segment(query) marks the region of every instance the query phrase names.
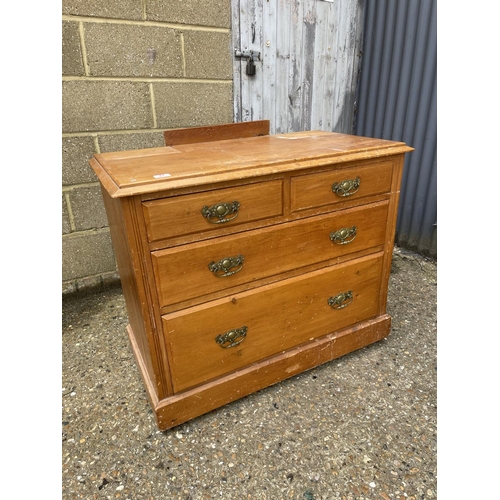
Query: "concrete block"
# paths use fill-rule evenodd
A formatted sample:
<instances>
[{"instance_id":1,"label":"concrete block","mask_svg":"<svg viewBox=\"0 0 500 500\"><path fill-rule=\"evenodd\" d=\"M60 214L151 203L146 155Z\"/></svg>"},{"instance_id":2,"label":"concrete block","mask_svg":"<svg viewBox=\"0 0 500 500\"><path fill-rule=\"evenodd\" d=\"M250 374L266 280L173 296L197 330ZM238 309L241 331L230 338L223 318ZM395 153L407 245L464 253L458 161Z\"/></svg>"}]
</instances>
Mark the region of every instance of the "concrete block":
<instances>
[{"instance_id":1,"label":"concrete block","mask_svg":"<svg viewBox=\"0 0 500 500\"><path fill-rule=\"evenodd\" d=\"M67 281L62 283L62 294L63 296L76 294L75 293L79 290L77 288L76 281Z\"/></svg>"},{"instance_id":2,"label":"concrete block","mask_svg":"<svg viewBox=\"0 0 500 500\"><path fill-rule=\"evenodd\" d=\"M100 0L62 0L62 15L72 15L98 17L117 19L137 20L141 20L143 12L142 0L122 0L118 1Z\"/></svg>"},{"instance_id":3,"label":"concrete block","mask_svg":"<svg viewBox=\"0 0 500 500\"><path fill-rule=\"evenodd\" d=\"M104 230L92 232L76 233L63 236L62 241L62 280L67 281L116 271L116 263L109 232L110 231Z\"/></svg>"},{"instance_id":4,"label":"concrete block","mask_svg":"<svg viewBox=\"0 0 500 500\"><path fill-rule=\"evenodd\" d=\"M94 141L92 137L70 137L62 138L62 179L63 185L68 185L95 182L97 181L97 177L87 162L95 153Z\"/></svg>"},{"instance_id":5,"label":"concrete block","mask_svg":"<svg viewBox=\"0 0 500 500\"><path fill-rule=\"evenodd\" d=\"M79 31L79 23L68 21L62 21L62 76L81 76L85 75L82 54Z\"/></svg>"},{"instance_id":6,"label":"concrete block","mask_svg":"<svg viewBox=\"0 0 500 500\"><path fill-rule=\"evenodd\" d=\"M209 2L201 0L177 0L165 2L164 0L146 0L146 20L161 21L176 23L229 28L231 23L231 7L230 0L223 0L216 2Z\"/></svg>"},{"instance_id":7,"label":"concrete block","mask_svg":"<svg viewBox=\"0 0 500 500\"><path fill-rule=\"evenodd\" d=\"M171 83L154 83L154 89L157 121L160 128L172 128L198 126L231 123L233 119L232 83L191 83L187 82Z\"/></svg>"},{"instance_id":8,"label":"concrete block","mask_svg":"<svg viewBox=\"0 0 500 500\"><path fill-rule=\"evenodd\" d=\"M182 77L183 74L180 33L172 28L138 25L91 23L84 23L84 34L88 68L91 76L174 77Z\"/></svg>"},{"instance_id":9,"label":"concrete block","mask_svg":"<svg viewBox=\"0 0 500 500\"><path fill-rule=\"evenodd\" d=\"M114 271L110 272L104 273L98 275L80 278L75 280L63 281L62 286L62 295L67 296L79 294L91 294L113 287L119 287L121 283L120 277L118 271Z\"/></svg>"},{"instance_id":10,"label":"concrete block","mask_svg":"<svg viewBox=\"0 0 500 500\"><path fill-rule=\"evenodd\" d=\"M101 279L102 285L105 288L113 286L120 285L121 281L118 271L114 271L114 272L105 273L101 275Z\"/></svg>"},{"instance_id":11,"label":"concrete block","mask_svg":"<svg viewBox=\"0 0 500 500\"><path fill-rule=\"evenodd\" d=\"M75 227L77 231L81 231L91 229L107 227L108 223L103 202L100 186L96 185L97 186L81 187L75 188L68 192Z\"/></svg>"},{"instance_id":12,"label":"concrete block","mask_svg":"<svg viewBox=\"0 0 500 500\"><path fill-rule=\"evenodd\" d=\"M115 286L120 283L120 280L118 272L112 272L108 273L104 273L97 276L87 277L76 280L76 291L82 293L90 293L102 290L111 286Z\"/></svg>"},{"instance_id":13,"label":"concrete block","mask_svg":"<svg viewBox=\"0 0 500 500\"><path fill-rule=\"evenodd\" d=\"M74 281L76 288L76 292L90 292L91 290L96 291L102 288L102 276L100 275L84 277Z\"/></svg>"},{"instance_id":14,"label":"concrete block","mask_svg":"<svg viewBox=\"0 0 500 500\"><path fill-rule=\"evenodd\" d=\"M68 208L65 195L63 192L62 197L62 234L67 234L71 232L71 227Z\"/></svg>"},{"instance_id":15,"label":"concrete block","mask_svg":"<svg viewBox=\"0 0 500 500\"><path fill-rule=\"evenodd\" d=\"M70 132L140 129L153 127L153 119L151 109L151 101L148 84L143 82L103 81L67 81L62 83L62 118L63 132Z\"/></svg>"},{"instance_id":16,"label":"concrete block","mask_svg":"<svg viewBox=\"0 0 500 500\"><path fill-rule=\"evenodd\" d=\"M102 135L98 137L99 146L101 153L108 152L121 151L139 149L161 147L165 145L162 132L146 132L144 133L136 133L118 134Z\"/></svg>"},{"instance_id":17,"label":"concrete block","mask_svg":"<svg viewBox=\"0 0 500 500\"><path fill-rule=\"evenodd\" d=\"M186 77L191 78L214 79L232 79L232 68L233 60L231 34L227 33L200 31L195 31L189 30L184 33L184 48L186 64Z\"/></svg>"}]
</instances>

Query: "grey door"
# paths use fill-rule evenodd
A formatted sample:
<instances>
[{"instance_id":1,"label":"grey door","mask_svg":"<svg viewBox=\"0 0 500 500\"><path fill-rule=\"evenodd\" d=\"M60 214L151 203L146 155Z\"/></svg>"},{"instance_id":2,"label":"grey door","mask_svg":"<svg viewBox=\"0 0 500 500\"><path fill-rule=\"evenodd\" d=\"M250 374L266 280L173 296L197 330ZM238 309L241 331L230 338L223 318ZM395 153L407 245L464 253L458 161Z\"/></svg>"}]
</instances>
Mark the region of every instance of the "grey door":
<instances>
[{"instance_id":1,"label":"grey door","mask_svg":"<svg viewBox=\"0 0 500 500\"><path fill-rule=\"evenodd\" d=\"M247 74L248 57L234 57L234 118L236 122L264 119L270 119L271 133L319 129L339 132L352 133L355 108L355 99L361 52L363 20L363 3L356 0L232 0L232 20L233 50L243 53L254 52L255 75L251 76Z\"/></svg>"}]
</instances>

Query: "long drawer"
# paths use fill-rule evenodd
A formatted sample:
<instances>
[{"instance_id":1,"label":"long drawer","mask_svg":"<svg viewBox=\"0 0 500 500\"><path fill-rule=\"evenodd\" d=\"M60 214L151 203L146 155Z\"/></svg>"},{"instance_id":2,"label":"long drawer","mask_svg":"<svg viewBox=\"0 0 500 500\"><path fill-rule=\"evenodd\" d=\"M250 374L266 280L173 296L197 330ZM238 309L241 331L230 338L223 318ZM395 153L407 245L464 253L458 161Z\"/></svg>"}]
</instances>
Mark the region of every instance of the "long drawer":
<instances>
[{"instance_id":1,"label":"long drawer","mask_svg":"<svg viewBox=\"0 0 500 500\"><path fill-rule=\"evenodd\" d=\"M378 313L379 295L383 256L379 253L280 282L163 316L163 330L167 344L174 390L178 392L231 372L255 362L374 316Z\"/></svg>"},{"instance_id":2,"label":"long drawer","mask_svg":"<svg viewBox=\"0 0 500 500\"><path fill-rule=\"evenodd\" d=\"M262 219L282 215L283 207L282 180L270 181L168 198L148 201L142 203L146 223L148 238L150 242L182 235L206 231L213 232L229 226L236 226L246 222L256 221Z\"/></svg>"},{"instance_id":3,"label":"long drawer","mask_svg":"<svg viewBox=\"0 0 500 500\"><path fill-rule=\"evenodd\" d=\"M383 245L388 209L387 201L373 204L244 233L153 252L152 257L160 306L165 306L224 290L291 270L326 261L350 253Z\"/></svg>"}]
</instances>

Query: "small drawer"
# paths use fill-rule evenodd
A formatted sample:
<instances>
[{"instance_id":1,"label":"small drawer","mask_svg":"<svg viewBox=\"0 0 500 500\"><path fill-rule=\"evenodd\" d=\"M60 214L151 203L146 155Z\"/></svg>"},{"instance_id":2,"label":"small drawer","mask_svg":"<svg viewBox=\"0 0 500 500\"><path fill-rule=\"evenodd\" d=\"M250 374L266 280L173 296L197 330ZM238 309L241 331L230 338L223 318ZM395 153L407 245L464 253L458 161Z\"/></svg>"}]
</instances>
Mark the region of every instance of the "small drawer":
<instances>
[{"instance_id":1,"label":"small drawer","mask_svg":"<svg viewBox=\"0 0 500 500\"><path fill-rule=\"evenodd\" d=\"M163 330L167 345L174 388L176 393L244 367L278 353L378 315L380 285L383 254L376 254L273 284L254 290L163 316Z\"/></svg>"},{"instance_id":2,"label":"small drawer","mask_svg":"<svg viewBox=\"0 0 500 500\"><path fill-rule=\"evenodd\" d=\"M275 180L266 182L187 195L143 202L143 210L146 222L148 238L150 242L173 237L205 231L213 231L223 227L232 226L265 218L281 215L283 210L282 193L282 180Z\"/></svg>"},{"instance_id":3,"label":"small drawer","mask_svg":"<svg viewBox=\"0 0 500 500\"><path fill-rule=\"evenodd\" d=\"M291 211L296 212L301 210L329 205L363 197L390 192L393 166L392 160L371 164L360 165L355 167L299 176L291 178Z\"/></svg>"},{"instance_id":4,"label":"small drawer","mask_svg":"<svg viewBox=\"0 0 500 500\"><path fill-rule=\"evenodd\" d=\"M182 246L151 252L159 300L162 307L209 294L224 291L240 285L288 271L329 260L351 253L383 245L388 211L388 202L379 202L310 218Z\"/></svg>"}]
</instances>

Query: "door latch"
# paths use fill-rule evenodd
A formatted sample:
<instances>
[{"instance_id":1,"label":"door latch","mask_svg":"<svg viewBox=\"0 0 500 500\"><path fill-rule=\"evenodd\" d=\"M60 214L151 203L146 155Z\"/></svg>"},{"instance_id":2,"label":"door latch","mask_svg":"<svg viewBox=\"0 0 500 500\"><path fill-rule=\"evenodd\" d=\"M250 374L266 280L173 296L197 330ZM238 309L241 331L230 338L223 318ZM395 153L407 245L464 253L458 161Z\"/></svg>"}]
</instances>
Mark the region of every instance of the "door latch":
<instances>
[{"instance_id":1,"label":"door latch","mask_svg":"<svg viewBox=\"0 0 500 500\"><path fill-rule=\"evenodd\" d=\"M249 76L254 76L256 72L255 60L260 60L260 51L248 50L240 51L242 50L235 49L235 57L243 58L247 58L246 73Z\"/></svg>"}]
</instances>

